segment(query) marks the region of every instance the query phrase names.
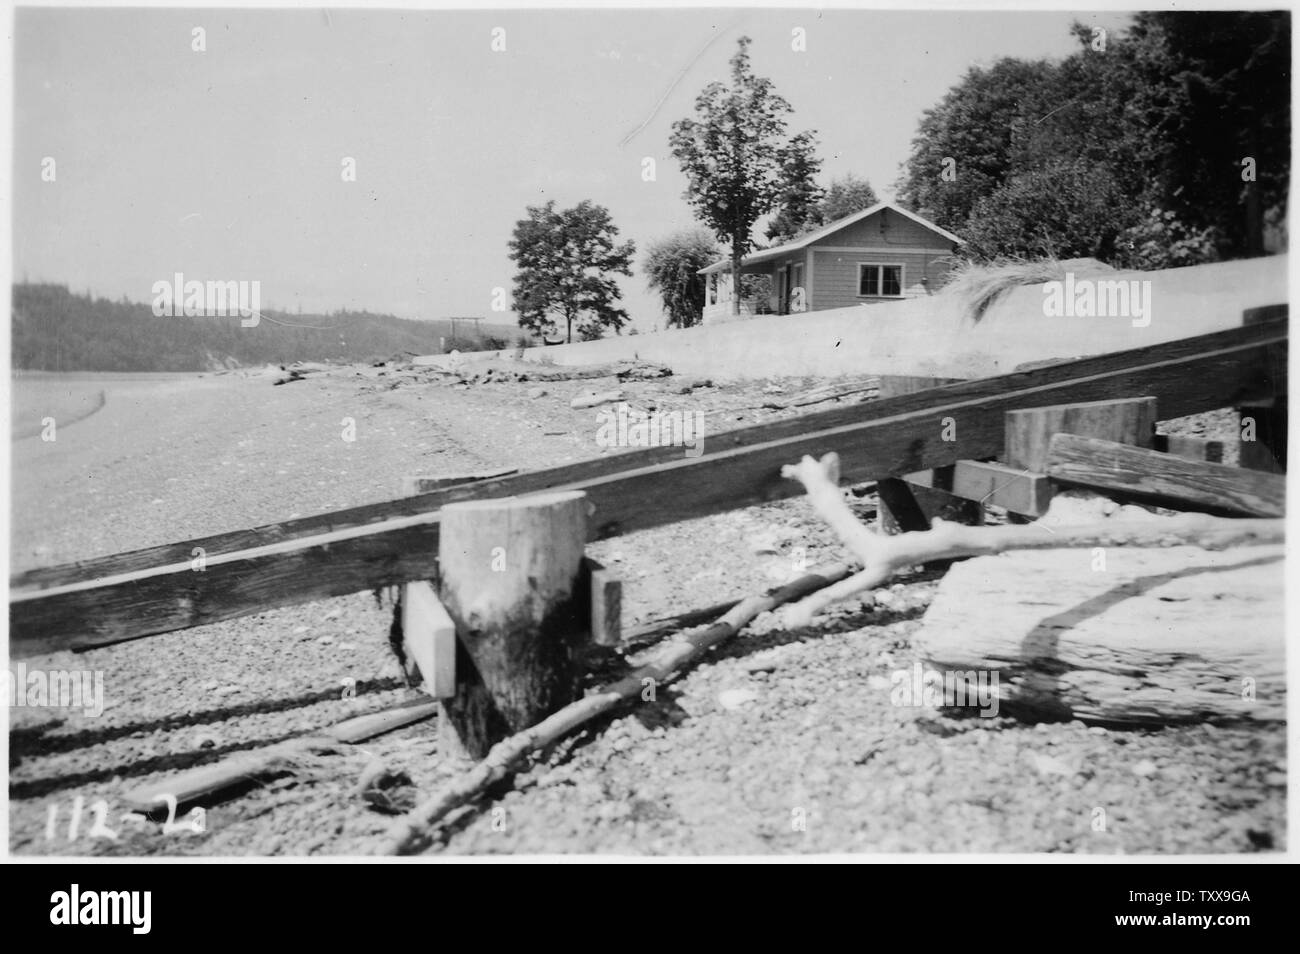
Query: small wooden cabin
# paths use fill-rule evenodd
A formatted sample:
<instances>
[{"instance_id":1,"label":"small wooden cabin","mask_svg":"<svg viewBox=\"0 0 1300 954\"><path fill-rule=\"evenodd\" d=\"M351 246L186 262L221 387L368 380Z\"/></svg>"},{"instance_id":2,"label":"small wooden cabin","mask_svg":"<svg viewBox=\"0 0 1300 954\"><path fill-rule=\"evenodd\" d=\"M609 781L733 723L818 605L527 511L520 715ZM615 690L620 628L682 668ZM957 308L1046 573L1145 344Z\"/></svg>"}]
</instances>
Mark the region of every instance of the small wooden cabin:
<instances>
[{"instance_id":1,"label":"small wooden cabin","mask_svg":"<svg viewBox=\"0 0 1300 954\"><path fill-rule=\"evenodd\" d=\"M782 314L878 303L933 294L945 282L953 263L953 253L962 242L957 236L891 202L881 202L777 247L756 251L742 259L742 275L769 275L771 292L766 300L742 299L739 318L762 313ZM730 260L722 260L699 270L706 280L705 323L732 319Z\"/></svg>"}]
</instances>

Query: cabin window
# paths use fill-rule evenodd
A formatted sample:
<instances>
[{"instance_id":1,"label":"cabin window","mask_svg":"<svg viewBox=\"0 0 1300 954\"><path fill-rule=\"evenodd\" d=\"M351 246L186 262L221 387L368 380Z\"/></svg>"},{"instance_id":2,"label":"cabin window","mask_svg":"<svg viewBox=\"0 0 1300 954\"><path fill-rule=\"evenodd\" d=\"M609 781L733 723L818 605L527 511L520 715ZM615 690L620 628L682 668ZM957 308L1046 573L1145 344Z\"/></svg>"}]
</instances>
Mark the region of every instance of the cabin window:
<instances>
[{"instance_id":1,"label":"cabin window","mask_svg":"<svg viewBox=\"0 0 1300 954\"><path fill-rule=\"evenodd\" d=\"M903 266L859 263L859 297L903 297Z\"/></svg>"}]
</instances>

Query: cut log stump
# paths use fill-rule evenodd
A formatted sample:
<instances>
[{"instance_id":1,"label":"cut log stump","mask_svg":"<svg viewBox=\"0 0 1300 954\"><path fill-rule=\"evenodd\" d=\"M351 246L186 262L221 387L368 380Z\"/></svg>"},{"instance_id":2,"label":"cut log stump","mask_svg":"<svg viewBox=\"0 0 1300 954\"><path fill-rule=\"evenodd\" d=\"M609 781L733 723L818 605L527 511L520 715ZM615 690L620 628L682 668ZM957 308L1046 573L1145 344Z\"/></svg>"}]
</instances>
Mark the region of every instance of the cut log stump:
<instances>
[{"instance_id":1,"label":"cut log stump","mask_svg":"<svg viewBox=\"0 0 1300 954\"><path fill-rule=\"evenodd\" d=\"M996 671L1002 710L1026 719L1049 721L1075 719L1102 724L1159 725L1197 722L1270 721L1285 720L1283 546L1267 546L1210 551L1184 546L1157 549L1116 547L1025 551L972 559L954 566L942 582L913 643L929 667L940 672Z\"/></svg>"},{"instance_id":2,"label":"cut log stump","mask_svg":"<svg viewBox=\"0 0 1300 954\"><path fill-rule=\"evenodd\" d=\"M564 491L522 497L448 504L441 511L439 599L456 626L456 694L443 702L440 736L451 753L477 759L485 756L493 744L534 724L578 698L580 681L579 655L590 630L590 592L581 567L587 534L588 505L584 491Z\"/></svg>"}]
</instances>

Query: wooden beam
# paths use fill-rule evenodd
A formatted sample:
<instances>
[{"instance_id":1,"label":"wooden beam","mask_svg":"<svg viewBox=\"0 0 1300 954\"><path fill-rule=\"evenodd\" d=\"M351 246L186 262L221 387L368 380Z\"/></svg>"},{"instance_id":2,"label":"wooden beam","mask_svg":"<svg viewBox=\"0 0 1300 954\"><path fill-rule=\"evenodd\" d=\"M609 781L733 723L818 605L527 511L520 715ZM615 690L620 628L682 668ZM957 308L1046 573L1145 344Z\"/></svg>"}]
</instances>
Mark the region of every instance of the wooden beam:
<instances>
[{"instance_id":1,"label":"wooden beam","mask_svg":"<svg viewBox=\"0 0 1300 954\"><path fill-rule=\"evenodd\" d=\"M703 455L686 459L677 448L650 448L544 471L531 472L210 539L202 569L192 562L192 551L205 541L190 541L24 574L10 591L11 653L15 656L105 644L221 621L292 604L436 576L439 508L453 502L556 490L585 490L596 509L589 536L598 539L792 496L799 488L780 477L780 467L804 456L839 451L845 482L860 482L997 455L1004 448L1003 412L1054 403L1102 400L1119 394L1154 395L1169 418L1234 405L1286 386L1286 324L1264 323L1175 342L868 403L843 406L777 422L706 436Z\"/></svg>"},{"instance_id":2,"label":"wooden beam","mask_svg":"<svg viewBox=\"0 0 1300 954\"><path fill-rule=\"evenodd\" d=\"M471 483L513 475L519 472L518 468L509 467L507 468L497 468L476 472L457 475L433 476L403 476L401 491L404 497L428 493L467 483Z\"/></svg>"},{"instance_id":3,"label":"wooden beam","mask_svg":"<svg viewBox=\"0 0 1300 954\"><path fill-rule=\"evenodd\" d=\"M436 590L428 581L419 580L404 584L401 603L403 640L409 655L418 666L426 692L434 699L446 699L455 695L456 630L454 623L439 599Z\"/></svg>"},{"instance_id":4,"label":"wooden beam","mask_svg":"<svg viewBox=\"0 0 1300 954\"><path fill-rule=\"evenodd\" d=\"M956 383L961 383L962 379L954 378L912 375L880 375L878 383L878 397L882 399L895 397L919 392Z\"/></svg>"},{"instance_id":5,"label":"wooden beam","mask_svg":"<svg viewBox=\"0 0 1300 954\"><path fill-rule=\"evenodd\" d=\"M1157 419L1157 402L1153 396L1064 404L1007 412L1005 448L1002 460L1008 467L1035 473L1044 473L1049 441L1055 433L1068 433L1106 439L1151 448Z\"/></svg>"},{"instance_id":6,"label":"wooden beam","mask_svg":"<svg viewBox=\"0 0 1300 954\"><path fill-rule=\"evenodd\" d=\"M1106 387L1134 392L1131 373L1142 367L1197 357L1203 366L1227 373L1227 379L1199 393L1192 381L1167 393L1162 409L1168 418L1245 403L1249 399L1284 394L1287 374L1287 321L1277 320L1162 344L949 385L941 396L926 390L866 403L842 406L708 436L701 461L719 453L791 438L817 431L856 425L987 397L1001 400L1009 391L1024 397L1021 403L999 402L1002 407L1031 407L1043 404L1039 389L1076 383L1079 392L1104 400ZM507 496L585 484L611 475L670 462L681 457L680 447L643 449L519 475L271 524L26 571L11 578L11 589L51 586L192 561L196 548L209 557L428 513L447 503L485 496ZM967 454L969 458L996 457L1005 450L1001 445L988 454ZM1090 390L1084 382L1097 375L1106 377Z\"/></svg>"},{"instance_id":7,"label":"wooden beam","mask_svg":"<svg viewBox=\"0 0 1300 954\"><path fill-rule=\"evenodd\" d=\"M1035 517L1045 514L1053 495L1050 479L1046 475L1013 468L994 462L958 461L953 470L953 493L965 498L1000 507L1017 514Z\"/></svg>"},{"instance_id":8,"label":"wooden beam","mask_svg":"<svg viewBox=\"0 0 1300 954\"><path fill-rule=\"evenodd\" d=\"M1048 476L1060 484L1085 487L1178 509L1232 515L1280 517L1285 515L1285 477L1245 469L1183 459L1114 442L1059 433L1051 441L1048 466Z\"/></svg>"}]
</instances>

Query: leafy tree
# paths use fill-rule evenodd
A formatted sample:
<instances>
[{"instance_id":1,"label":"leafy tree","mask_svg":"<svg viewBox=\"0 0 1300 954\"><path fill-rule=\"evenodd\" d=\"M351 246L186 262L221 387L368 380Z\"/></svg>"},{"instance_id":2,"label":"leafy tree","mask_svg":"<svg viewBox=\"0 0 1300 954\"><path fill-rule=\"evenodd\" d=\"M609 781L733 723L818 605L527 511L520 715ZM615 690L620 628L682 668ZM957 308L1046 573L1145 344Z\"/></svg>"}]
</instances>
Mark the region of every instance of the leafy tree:
<instances>
[{"instance_id":1,"label":"leafy tree","mask_svg":"<svg viewBox=\"0 0 1300 954\"><path fill-rule=\"evenodd\" d=\"M527 208L528 217L517 222L509 245L511 259L520 267L514 279L513 304L521 327L541 336L555 330L557 318L564 320L566 341L572 342L575 321L584 340L599 337L606 327L619 331L628 320L626 311L617 305L622 294L611 274L631 275L630 264L636 248L632 241L615 244L619 232L606 209L585 199L573 208L556 211L554 200L544 206Z\"/></svg>"},{"instance_id":2,"label":"leafy tree","mask_svg":"<svg viewBox=\"0 0 1300 954\"><path fill-rule=\"evenodd\" d=\"M798 141L799 146L789 151L787 164L782 173L783 185L776 212L766 231L766 237L774 244L779 244L816 227L821 221L821 205L826 193L814 180L820 165L813 152L814 143L809 133L799 133L791 142Z\"/></svg>"},{"instance_id":3,"label":"leafy tree","mask_svg":"<svg viewBox=\"0 0 1300 954\"><path fill-rule=\"evenodd\" d=\"M820 190L820 197L812 207L793 215L788 207L783 207L773 219L766 233L769 240L776 244L782 244L830 223L877 204L879 200L874 190L867 180L852 174L833 179L828 189Z\"/></svg>"},{"instance_id":4,"label":"leafy tree","mask_svg":"<svg viewBox=\"0 0 1300 954\"><path fill-rule=\"evenodd\" d=\"M986 69L974 68L933 108L924 112L898 191L900 200L945 228L961 232L977 201L1003 185L1011 171L1013 132L1022 126L1021 111L1026 92L1043 84L1051 70L1049 63L1003 59Z\"/></svg>"},{"instance_id":5,"label":"leafy tree","mask_svg":"<svg viewBox=\"0 0 1300 954\"><path fill-rule=\"evenodd\" d=\"M659 292L669 327L689 327L700 322L705 304L706 286L704 277L698 274L698 270L717 260L721 252L711 234L701 228L678 232L650 245L643 268L651 288Z\"/></svg>"},{"instance_id":6,"label":"leafy tree","mask_svg":"<svg viewBox=\"0 0 1300 954\"><path fill-rule=\"evenodd\" d=\"M833 180L820 205L820 224L825 225L875 205L880 201L867 179L851 174Z\"/></svg>"},{"instance_id":7,"label":"leafy tree","mask_svg":"<svg viewBox=\"0 0 1300 954\"><path fill-rule=\"evenodd\" d=\"M716 81L707 85L695 101L695 118L674 122L669 144L689 183L685 196L701 221L714 231L720 240L729 244L732 268L732 312L738 311L741 294L740 262L754 244L752 233L754 223L794 194L792 177L814 174L819 165L813 154L814 140L811 131L788 137L787 120L793 109L775 90L770 80L753 74L748 53L749 37L742 37L731 61L731 87Z\"/></svg>"},{"instance_id":8,"label":"leafy tree","mask_svg":"<svg viewBox=\"0 0 1300 954\"><path fill-rule=\"evenodd\" d=\"M1290 131L1290 19L1286 12L1251 11L1228 13L1139 13L1127 30L1102 37L1090 27L1072 26L1080 49L1057 64L1004 59L985 69L973 69L923 118L898 190L905 203L969 240L965 252L976 257L1033 254L1091 254L1122 266L1159 268L1263 252L1266 229L1280 230L1288 200Z\"/></svg>"}]
</instances>

